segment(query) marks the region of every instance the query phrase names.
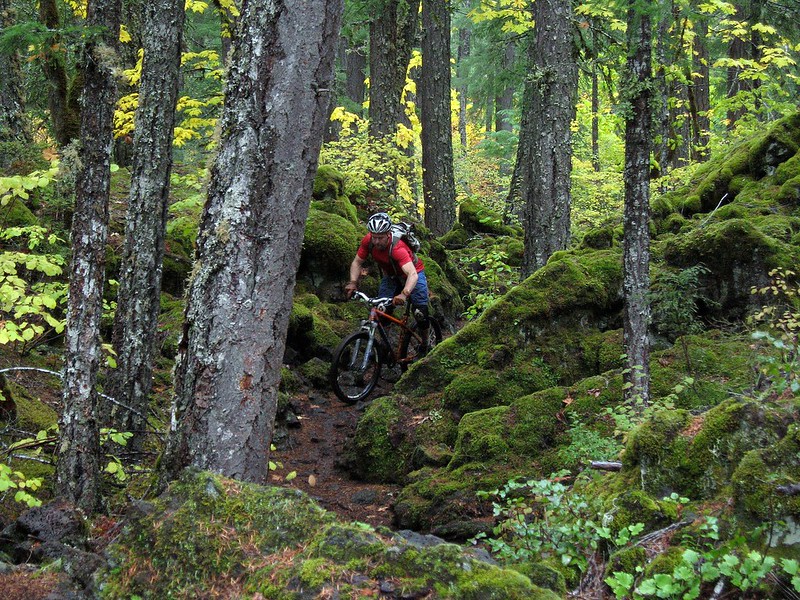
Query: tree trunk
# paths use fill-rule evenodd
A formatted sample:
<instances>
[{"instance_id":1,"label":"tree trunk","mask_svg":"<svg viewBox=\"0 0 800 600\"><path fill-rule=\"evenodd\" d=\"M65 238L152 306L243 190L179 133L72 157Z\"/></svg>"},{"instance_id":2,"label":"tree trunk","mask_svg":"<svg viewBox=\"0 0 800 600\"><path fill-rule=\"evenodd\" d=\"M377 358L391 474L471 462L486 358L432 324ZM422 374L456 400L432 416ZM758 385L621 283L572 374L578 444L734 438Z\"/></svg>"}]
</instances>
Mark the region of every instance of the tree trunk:
<instances>
[{"instance_id":1,"label":"tree trunk","mask_svg":"<svg viewBox=\"0 0 800 600\"><path fill-rule=\"evenodd\" d=\"M502 93L497 96L495 103L496 110L495 115L495 131L512 131L512 123L510 118L510 114L513 110L514 86L507 81L511 78L510 73L513 66L515 58L515 46L514 41L507 41L505 45L505 51L502 58L502 67L501 72L505 75L500 79L506 82L502 90Z\"/></svg>"},{"instance_id":2,"label":"tree trunk","mask_svg":"<svg viewBox=\"0 0 800 600\"><path fill-rule=\"evenodd\" d=\"M422 69L420 91L422 132L421 134L424 200L425 204L425 223L434 235L441 236L450 230L455 220L455 189L453 169L453 154L450 97L451 88L450 57L450 4L448 0L424 0L422 8L423 35L422 40Z\"/></svg>"},{"instance_id":3,"label":"tree trunk","mask_svg":"<svg viewBox=\"0 0 800 600\"><path fill-rule=\"evenodd\" d=\"M144 5L143 49L144 54L134 137L134 159L126 227L126 234L120 273L118 300L114 326L114 347L117 353L117 368L112 375L111 393L118 400L133 408L135 413L113 405L112 422L117 430L134 432L131 448L139 449L145 428L151 382L155 339L157 331L172 155L172 146L175 111L179 88L182 34L185 12L183 0L152 0Z\"/></svg>"},{"instance_id":4,"label":"tree trunk","mask_svg":"<svg viewBox=\"0 0 800 600\"><path fill-rule=\"evenodd\" d=\"M0 53L0 142L18 141L28 143L32 140L26 124L23 95L20 87L21 79L17 52L13 51L8 53ZM14 10L11 6L9 0L0 0L0 30L4 30L13 25L15 21ZM0 168L2 168L4 160L0 160Z\"/></svg>"},{"instance_id":5,"label":"tree trunk","mask_svg":"<svg viewBox=\"0 0 800 600\"><path fill-rule=\"evenodd\" d=\"M172 425L163 462L162 484L189 464L239 479L263 483L267 480L269 451L277 404L277 392L305 223L324 129L342 8L342 0L285 0L279 4L268 0L254 0L243 4L233 50L220 129L223 133L200 226L195 273L189 286L185 325L176 369Z\"/></svg>"},{"instance_id":6,"label":"tree trunk","mask_svg":"<svg viewBox=\"0 0 800 600\"><path fill-rule=\"evenodd\" d=\"M398 124L402 119L401 95L404 85L417 25L420 0L385 0L370 24L370 34L369 65L370 71L369 114L370 118L369 135L378 139L388 136L394 136Z\"/></svg>"},{"instance_id":7,"label":"tree trunk","mask_svg":"<svg viewBox=\"0 0 800 600\"><path fill-rule=\"evenodd\" d=\"M638 0L630 0L628 15L628 52L626 85L629 91L631 109L626 120L624 181L625 189L623 259L624 281L624 343L627 367L624 377L626 383L625 398L630 401L640 400L646 405L649 401L650 389L649 348L648 327L650 319L650 308L648 299L650 250L649 225L649 185L651 138L651 98L652 80L651 65L652 53L651 44L652 34L649 14L637 11Z\"/></svg>"},{"instance_id":8,"label":"tree trunk","mask_svg":"<svg viewBox=\"0 0 800 600\"><path fill-rule=\"evenodd\" d=\"M359 107L358 114L362 114L363 110L361 108L366 97L367 90L365 81L366 77L367 56L364 48L359 45L348 46L345 55L345 75L346 79L345 88L346 95L355 105Z\"/></svg>"},{"instance_id":9,"label":"tree trunk","mask_svg":"<svg viewBox=\"0 0 800 600\"><path fill-rule=\"evenodd\" d=\"M87 26L101 29L102 33L86 42L82 59L85 84L81 103L90 109L82 111L80 169L77 176L75 208L71 233L72 252L65 346L63 409L60 422L59 453L57 467L57 492L89 513L96 508L99 500L99 437L96 419L96 378L101 356L100 335L110 180L110 167L116 87L113 73L117 66L114 62L119 33L119 0L90 0L87 9Z\"/></svg>"},{"instance_id":10,"label":"tree trunk","mask_svg":"<svg viewBox=\"0 0 800 600\"><path fill-rule=\"evenodd\" d=\"M693 42L693 56L691 73L687 74L687 79L690 83L688 90L689 110L691 127L692 143L691 159L695 161L705 161L708 157L708 148L710 129L710 122L708 114L710 107L710 87L709 83L710 69L710 62L709 51L705 41L708 36L708 24L705 18L698 16L695 21L696 31Z\"/></svg>"},{"instance_id":11,"label":"tree trunk","mask_svg":"<svg viewBox=\"0 0 800 600\"><path fill-rule=\"evenodd\" d=\"M83 82L82 78L70 85L65 64L64 45L58 32L61 26L58 10L55 0L39 0L39 19L49 30L54 32L49 40L43 44L42 69L49 86L48 105L53 128L53 135L60 146L64 147L72 140L79 137L81 125L80 118L80 108L76 100L82 88Z\"/></svg>"},{"instance_id":12,"label":"tree trunk","mask_svg":"<svg viewBox=\"0 0 800 600\"><path fill-rule=\"evenodd\" d=\"M459 31L459 40L457 60L457 66L459 82L458 88L459 102L459 109L458 128L462 154L466 154L468 145L467 134L467 101L469 90L467 69L465 63L470 54L470 41L471 33L469 29L461 28Z\"/></svg>"},{"instance_id":13,"label":"tree trunk","mask_svg":"<svg viewBox=\"0 0 800 600\"><path fill-rule=\"evenodd\" d=\"M523 203L523 223L525 242L522 272L526 277L545 264L553 252L566 248L569 241L570 227L571 124L575 114L578 78L577 62L571 23L571 3L567 0L534 2L533 15L536 25L529 57L530 67L525 89L517 159L512 181Z\"/></svg>"},{"instance_id":14,"label":"tree trunk","mask_svg":"<svg viewBox=\"0 0 800 600\"><path fill-rule=\"evenodd\" d=\"M220 17L221 31L221 52L220 61L223 66L227 65L228 63L232 42L232 38L235 30L236 22L236 16L232 14L229 8L225 6L218 0L213 0L213 4Z\"/></svg>"},{"instance_id":15,"label":"tree trunk","mask_svg":"<svg viewBox=\"0 0 800 600\"><path fill-rule=\"evenodd\" d=\"M762 0L746 0L736 4L737 17L746 25L750 35L748 40L738 36L734 36L729 47L728 56L735 61L746 59L757 61L760 57L760 34L750 27L755 24L760 22L762 10ZM744 78L740 76L743 70L740 66L730 66L727 72L727 91L728 98L732 98L741 92L751 92L757 89L760 84L758 79ZM747 106L741 105L727 112L729 130L733 128L736 121L747 112Z\"/></svg>"},{"instance_id":16,"label":"tree trunk","mask_svg":"<svg viewBox=\"0 0 800 600\"><path fill-rule=\"evenodd\" d=\"M592 113L591 124L591 141L592 163L593 169L596 173L600 171L599 142L599 112L600 108L599 99L599 80L597 72L598 67L596 56L592 58L591 71L591 109Z\"/></svg>"}]
</instances>

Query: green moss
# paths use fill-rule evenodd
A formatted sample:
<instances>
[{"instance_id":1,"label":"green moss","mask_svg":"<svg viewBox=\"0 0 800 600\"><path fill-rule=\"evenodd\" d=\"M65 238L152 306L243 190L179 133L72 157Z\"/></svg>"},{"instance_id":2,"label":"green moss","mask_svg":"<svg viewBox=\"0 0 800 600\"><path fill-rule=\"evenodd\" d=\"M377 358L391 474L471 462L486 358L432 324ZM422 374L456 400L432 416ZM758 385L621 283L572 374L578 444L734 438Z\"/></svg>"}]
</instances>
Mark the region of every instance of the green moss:
<instances>
[{"instance_id":1,"label":"green moss","mask_svg":"<svg viewBox=\"0 0 800 600\"><path fill-rule=\"evenodd\" d=\"M679 566L683 563L683 555L684 549L680 547L672 547L666 548L666 551L657 554L653 559L646 567L644 573L645 578L652 577L657 574L672 574L675 568Z\"/></svg>"},{"instance_id":2,"label":"green moss","mask_svg":"<svg viewBox=\"0 0 800 600\"><path fill-rule=\"evenodd\" d=\"M620 242L616 235L616 227L613 223L604 226L591 229L585 233L580 243L580 248L603 249L609 249Z\"/></svg>"},{"instance_id":3,"label":"green moss","mask_svg":"<svg viewBox=\"0 0 800 600\"><path fill-rule=\"evenodd\" d=\"M462 600L558 600L559 596L551 591L534 586L528 578L520 573L509 569L492 569L478 565L470 572L460 574L453 596Z\"/></svg>"},{"instance_id":4,"label":"green moss","mask_svg":"<svg viewBox=\"0 0 800 600\"><path fill-rule=\"evenodd\" d=\"M104 575L104 595L110 598L128 598L136 594L145 597L198 597L216 584L226 583L240 575L251 559L253 549L268 553L302 542L322 526L333 521L332 517L299 492L282 488L270 488L237 482L207 473L189 470L171 486L169 494L154 502L154 510L131 525L109 551L117 567Z\"/></svg>"},{"instance_id":5,"label":"green moss","mask_svg":"<svg viewBox=\"0 0 800 600\"><path fill-rule=\"evenodd\" d=\"M611 576L616 572L620 572L635 575L637 572L637 568L644 568L647 562L647 555L644 548L638 545L623 548L612 553L609 557L605 567L605 574L604 579Z\"/></svg>"},{"instance_id":6,"label":"green moss","mask_svg":"<svg viewBox=\"0 0 800 600\"><path fill-rule=\"evenodd\" d=\"M458 220L462 227L471 234L480 233L495 235L514 235L514 229L509 226L503 224L502 216L488 207L483 203L473 199L468 199L461 202L458 212Z\"/></svg>"},{"instance_id":7,"label":"green moss","mask_svg":"<svg viewBox=\"0 0 800 600\"><path fill-rule=\"evenodd\" d=\"M306 222L305 233L301 255L299 276L340 281L347 279L347 274L361 238L360 232L352 222L338 215L311 208Z\"/></svg>"},{"instance_id":8,"label":"green moss","mask_svg":"<svg viewBox=\"0 0 800 600\"><path fill-rule=\"evenodd\" d=\"M498 376L488 376L482 371L477 373L469 372L459 375L445 387L442 397L444 406L465 413L493 406L496 402L495 396L500 384Z\"/></svg>"},{"instance_id":9,"label":"green moss","mask_svg":"<svg viewBox=\"0 0 800 600\"><path fill-rule=\"evenodd\" d=\"M343 175L334 167L326 165L319 165L314 181L312 208L340 216L348 221L353 225L358 225L357 212L355 207L345 195L345 180Z\"/></svg>"},{"instance_id":10,"label":"green moss","mask_svg":"<svg viewBox=\"0 0 800 600\"><path fill-rule=\"evenodd\" d=\"M367 481L380 482L400 482L407 471L413 447L405 432L406 425L404 412L398 402L388 397L374 399L358 423L355 434L348 452L354 472L358 477Z\"/></svg>"},{"instance_id":11,"label":"green moss","mask_svg":"<svg viewBox=\"0 0 800 600\"><path fill-rule=\"evenodd\" d=\"M6 204L0 207L0 222L5 227L25 227L39 225L39 220L27 206L22 201L17 198L13 198Z\"/></svg>"},{"instance_id":12,"label":"green moss","mask_svg":"<svg viewBox=\"0 0 800 600\"><path fill-rule=\"evenodd\" d=\"M543 562L522 562L524 563L514 563L513 568L529 578L532 583L538 587L550 590L562 598L566 596L567 592L566 582L563 574L549 565Z\"/></svg>"},{"instance_id":13,"label":"green moss","mask_svg":"<svg viewBox=\"0 0 800 600\"><path fill-rule=\"evenodd\" d=\"M453 456L449 468L454 468L470 462L483 461L493 461L506 462L510 457L510 450L509 441L507 437L506 422L509 412L509 406L499 406L470 413L464 416L459 423L458 434Z\"/></svg>"},{"instance_id":14,"label":"green moss","mask_svg":"<svg viewBox=\"0 0 800 600\"><path fill-rule=\"evenodd\" d=\"M47 430L58 423L58 414L52 407L38 399L31 396L26 389L10 381L8 383L16 408L16 425L20 430L36 433L43 430Z\"/></svg>"},{"instance_id":15,"label":"green moss","mask_svg":"<svg viewBox=\"0 0 800 600\"><path fill-rule=\"evenodd\" d=\"M450 231L443 235L439 240L442 245L449 250L461 248L466 246L470 237L470 234L461 223L456 222Z\"/></svg>"}]
</instances>

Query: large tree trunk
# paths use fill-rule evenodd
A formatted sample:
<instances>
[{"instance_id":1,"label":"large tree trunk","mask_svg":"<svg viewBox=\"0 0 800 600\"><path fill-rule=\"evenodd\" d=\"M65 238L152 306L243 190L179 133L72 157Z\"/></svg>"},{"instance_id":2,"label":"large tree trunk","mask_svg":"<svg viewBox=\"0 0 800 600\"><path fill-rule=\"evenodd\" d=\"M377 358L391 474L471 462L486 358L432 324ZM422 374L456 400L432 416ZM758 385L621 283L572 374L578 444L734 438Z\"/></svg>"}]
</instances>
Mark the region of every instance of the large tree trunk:
<instances>
[{"instance_id":1,"label":"large tree trunk","mask_svg":"<svg viewBox=\"0 0 800 600\"><path fill-rule=\"evenodd\" d=\"M367 56L364 48L359 45L348 45L345 54L345 91L346 95L355 105L359 107L358 114L362 114L363 110L361 108L366 97L367 90L365 81L366 77Z\"/></svg>"},{"instance_id":2,"label":"large tree trunk","mask_svg":"<svg viewBox=\"0 0 800 600\"><path fill-rule=\"evenodd\" d=\"M450 230L455 220L455 187L453 171L453 153L450 96L451 89L450 56L450 4L448 0L423 0L422 15L423 28L422 47L422 70L420 91L422 131L421 135L424 197L425 207L425 225L437 236L443 235Z\"/></svg>"},{"instance_id":3,"label":"large tree trunk","mask_svg":"<svg viewBox=\"0 0 800 600\"><path fill-rule=\"evenodd\" d=\"M458 127L461 150L464 155L467 151L467 100L469 91L468 76L468 70L465 63L470 54L470 43L471 33L469 29L461 28L458 33L459 42L457 60L459 107Z\"/></svg>"},{"instance_id":4,"label":"large tree trunk","mask_svg":"<svg viewBox=\"0 0 800 600\"><path fill-rule=\"evenodd\" d=\"M566 248L569 241L570 226L571 124L575 114L578 77L576 54L571 23L572 12L569 0L550 0L534 3L533 14L536 25L529 58L531 67L526 83L517 159L512 180L512 194L518 194L523 203L523 223L525 242L522 272L526 277L545 264L553 252Z\"/></svg>"},{"instance_id":5,"label":"large tree trunk","mask_svg":"<svg viewBox=\"0 0 800 600\"><path fill-rule=\"evenodd\" d=\"M342 5L342 0L285 0L279 4L268 0L244 2L235 39L221 124L220 150L212 170L208 195L200 226L196 269L189 288L185 323L175 375L173 420L163 464L162 483L190 464L243 480L265 482L285 341L303 235L326 118Z\"/></svg>"},{"instance_id":6,"label":"large tree trunk","mask_svg":"<svg viewBox=\"0 0 800 600\"><path fill-rule=\"evenodd\" d=\"M628 16L628 53L626 86L628 86L631 105L625 131L625 161L624 176L625 192L623 256L624 282L624 343L627 367L624 377L626 383L625 398L630 401L641 400L645 405L649 402L650 390L649 348L648 327L650 319L650 308L648 299L650 250L649 226L649 186L651 138L651 93L653 80L651 70L651 44L652 34L649 14L637 10L638 0L630 0Z\"/></svg>"},{"instance_id":7,"label":"large tree trunk","mask_svg":"<svg viewBox=\"0 0 800 600\"><path fill-rule=\"evenodd\" d=\"M397 126L403 118L400 100L405 81L418 19L419 5L420 0L384 0L381 7L376 9L376 16L370 24L370 34L369 65L370 73L369 114L370 118L369 135L378 139L388 136L394 136Z\"/></svg>"},{"instance_id":8,"label":"large tree trunk","mask_svg":"<svg viewBox=\"0 0 800 600\"><path fill-rule=\"evenodd\" d=\"M30 133L27 128L24 113L24 100L20 86L21 80L18 57L16 51L0 53L0 143L12 141L30 142ZM9 0L0 0L0 30L4 30L14 24L14 13ZM0 167L2 169L4 160L0 159Z\"/></svg>"},{"instance_id":9,"label":"large tree trunk","mask_svg":"<svg viewBox=\"0 0 800 600\"><path fill-rule=\"evenodd\" d=\"M710 129L710 120L708 114L710 107L710 87L709 83L710 69L710 58L706 40L708 33L708 21L699 14L695 21L696 33L693 42L693 56L691 72L686 74L690 84L688 90L689 109L692 140L691 158L695 161L705 161L708 157L708 148Z\"/></svg>"},{"instance_id":10,"label":"large tree trunk","mask_svg":"<svg viewBox=\"0 0 800 600\"><path fill-rule=\"evenodd\" d=\"M72 251L65 345L63 408L60 423L59 454L57 468L57 493L89 512L96 508L99 498L99 436L96 418L96 378L101 356L100 335L110 180L110 166L116 86L113 74L117 66L114 62L119 33L119 0L90 0L87 9L87 26L101 29L103 33L87 42L82 59L85 82L81 103L90 109L82 111L80 169L77 178L75 208L71 233Z\"/></svg>"},{"instance_id":11,"label":"large tree trunk","mask_svg":"<svg viewBox=\"0 0 800 600\"><path fill-rule=\"evenodd\" d=\"M513 39L505 42L505 50L502 59L502 67L501 72L504 76L500 78L505 84L502 89L502 91L497 97L495 103L495 131L512 131L512 123L510 118L510 114L513 109L514 87L509 81L511 77L510 73L515 60L516 48Z\"/></svg>"},{"instance_id":12,"label":"large tree trunk","mask_svg":"<svg viewBox=\"0 0 800 600\"><path fill-rule=\"evenodd\" d=\"M761 17L763 0L744 0L736 3L737 18L745 25L750 34L747 39L737 36L733 37L728 50L728 56L735 61L746 59L756 61L760 59L761 49L761 41L759 32L751 27L760 22ZM741 77L743 70L740 66L736 65L728 67L727 80L727 94L730 99L740 93L753 92L760 86L759 80L746 77ZM733 128L736 121L746 113L749 107L758 108L753 98L753 104L738 106L727 112L728 128Z\"/></svg>"},{"instance_id":13,"label":"large tree trunk","mask_svg":"<svg viewBox=\"0 0 800 600\"><path fill-rule=\"evenodd\" d=\"M183 0L152 0L144 6L145 25L143 32L144 55L134 138L134 159L118 298L114 329L114 347L118 356L118 365L112 376L111 394L135 410L127 410L115 405L112 420L117 430L133 432L132 448L139 448L146 424L158 314L160 309L160 296L172 155L173 130L180 78L181 44L185 10Z\"/></svg>"},{"instance_id":14,"label":"large tree trunk","mask_svg":"<svg viewBox=\"0 0 800 600\"><path fill-rule=\"evenodd\" d=\"M53 128L53 134L59 145L63 147L81 134L80 110L76 100L81 91L83 82L80 77L71 87L66 68L64 46L58 32L61 26L56 0L40 0L39 5L39 19L49 30L54 32L51 37L43 46L43 53L41 61L44 74L49 86L48 99L48 106Z\"/></svg>"}]
</instances>

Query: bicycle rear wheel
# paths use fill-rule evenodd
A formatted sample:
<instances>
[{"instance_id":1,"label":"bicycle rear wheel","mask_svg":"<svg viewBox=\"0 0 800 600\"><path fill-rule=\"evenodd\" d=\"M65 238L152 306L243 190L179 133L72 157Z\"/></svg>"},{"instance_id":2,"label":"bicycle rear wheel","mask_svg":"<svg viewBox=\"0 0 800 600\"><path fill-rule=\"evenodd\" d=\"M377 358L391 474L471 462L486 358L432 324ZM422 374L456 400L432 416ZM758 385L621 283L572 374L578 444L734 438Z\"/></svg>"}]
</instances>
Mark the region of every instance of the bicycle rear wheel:
<instances>
[{"instance_id":1,"label":"bicycle rear wheel","mask_svg":"<svg viewBox=\"0 0 800 600\"><path fill-rule=\"evenodd\" d=\"M359 331L345 338L336 349L329 374L329 381L337 397L346 403L351 404L367 398L378 382L382 366L376 340L367 357L366 353L370 334L364 331Z\"/></svg>"},{"instance_id":2,"label":"bicycle rear wheel","mask_svg":"<svg viewBox=\"0 0 800 600\"><path fill-rule=\"evenodd\" d=\"M425 356L430 350L434 346L442 341L442 335L441 326L437 319L430 316L428 329L426 337L421 341L414 335L407 335L401 348L400 357L401 369L406 370L411 363ZM412 332L418 335L420 330L419 323L415 323L411 328Z\"/></svg>"}]
</instances>

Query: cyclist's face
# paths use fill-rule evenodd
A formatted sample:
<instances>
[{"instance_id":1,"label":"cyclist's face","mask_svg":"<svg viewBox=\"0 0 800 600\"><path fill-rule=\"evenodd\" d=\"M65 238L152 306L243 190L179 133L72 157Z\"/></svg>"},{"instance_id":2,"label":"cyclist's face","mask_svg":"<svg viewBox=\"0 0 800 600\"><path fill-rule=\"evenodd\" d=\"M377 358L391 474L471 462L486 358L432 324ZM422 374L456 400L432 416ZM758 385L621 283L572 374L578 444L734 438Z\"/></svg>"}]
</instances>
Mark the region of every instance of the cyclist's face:
<instances>
[{"instance_id":1,"label":"cyclist's face","mask_svg":"<svg viewBox=\"0 0 800 600\"><path fill-rule=\"evenodd\" d=\"M391 238L391 233L381 233L379 234L372 234L372 241L375 247L381 250L384 250L388 248Z\"/></svg>"}]
</instances>

